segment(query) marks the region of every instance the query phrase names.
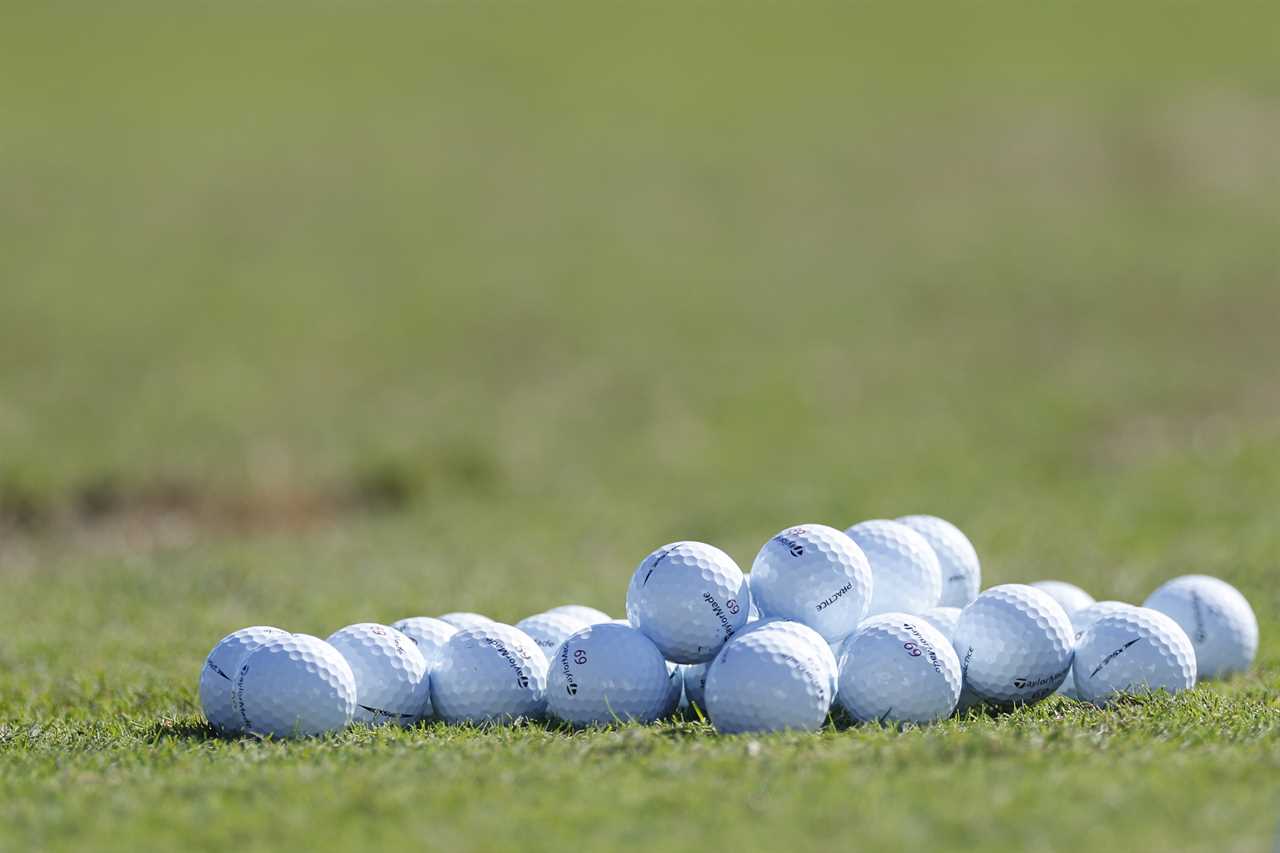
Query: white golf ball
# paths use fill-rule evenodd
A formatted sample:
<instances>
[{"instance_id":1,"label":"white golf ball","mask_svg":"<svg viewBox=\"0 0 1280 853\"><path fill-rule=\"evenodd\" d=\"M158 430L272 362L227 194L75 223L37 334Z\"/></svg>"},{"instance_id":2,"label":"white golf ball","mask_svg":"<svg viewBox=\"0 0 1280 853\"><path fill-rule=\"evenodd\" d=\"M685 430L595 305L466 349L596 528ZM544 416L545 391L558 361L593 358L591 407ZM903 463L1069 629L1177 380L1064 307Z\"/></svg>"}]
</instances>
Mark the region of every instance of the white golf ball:
<instances>
[{"instance_id":1,"label":"white golf ball","mask_svg":"<svg viewBox=\"0 0 1280 853\"><path fill-rule=\"evenodd\" d=\"M628 590L626 605L629 622L655 643L666 659L679 663L698 663L711 660L727 640L746 623L750 601L750 592L736 563L720 549L700 542L682 541L663 546L646 557L635 571Z\"/></svg>"},{"instance_id":2,"label":"white golf ball","mask_svg":"<svg viewBox=\"0 0 1280 853\"><path fill-rule=\"evenodd\" d=\"M459 631L446 644L440 666L431 673L431 695L436 714L448 723L493 723L540 717L546 706L545 693L548 665L546 657L532 638L512 626L494 622Z\"/></svg>"},{"instance_id":3,"label":"white golf ball","mask_svg":"<svg viewBox=\"0 0 1280 853\"><path fill-rule=\"evenodd\" d=\"M710 663L683 665L683 684L685 697L690 705L695 705L704 715L706 714L705 693L706 678Z\"/></svg>"},{"instance_id":4,"label":"white golf ball","mask_svg":"<svg viewBox=\"0 0 1280 853\"><path fill-rule=\"evenodd\" d=\"M776 631L798 640L809 648L813 656L812 660L828 678L829 694L834 698L838 687L839 669L835 650L823 637L810 627L800 622L775 618L767 618L745 626L740 635L762 631Z\"/></svg>"},{"instance_id":5,"label":"white golf ball","mask_svg":"<svg viewBox=\"0 0 1280 853\"><path fill-rule=\"evenodd\" d=\"M1074 641L1077 647L1085 631L1103 616L1134 607L1133 605L1123 602L1109 600L1096 602L1076 612L1072 619L1073 627L1075 631ZM1074 677L1074 661L1073 669L1055 693L1072 699L1079 699Z\"/></svg>"},{"instance_id":6,"label":"white golf ball","mask_svg":"<svg viewBox=\"0 0 1280 853\"><path fill-rule=\"evenodd\" d=\"M1030 585L1045 592L1062 606L1068 617L1072 622L1074 628L1078 633L1082 628L1075 623L1076 614L1095 603L1095 599L1088 592L1073 584L1055 580L1036 581Z\"/></svg>"},{"instance_id":7,"label":"white golf ball","mask_svg":"<svg viewBox=\"0 0 1280 853\"><path fill-rule=\"evenodd\" d=\"M593 624L571 613L547 611L528 617L516 623L515 627L530 636L550 660L562 642L576 632Z\"/></svg>"},{"instance_id":8,"label":"white golf ball","mask_svg":"<svg viewBox=\"0 0 1280 853\"><path fill-rule=\"evenodd\" d=\"M829 642L838 641L854 631L866 614L873 590L872 569L865 554L848 536L828 526L813 524L785 529L761 548L753 563L751 590L762 614L805 623Z\"/></svg>"},{"instance_id":9,"label":"white golf ball","mask_svg":"<svg viewBox=\"0 0 1280 853\"><path fill-rule=\"evenodd\" d=\"M823 725L832 701L827 675L815 661L812 649L804 642L787 633L775 631L753 631L729 641L710 665L705 686L706 711L715 728L722 733L765 732L788 730L815 731Z\"/></svg>"},{"instance_id":10,"label":"white golf ball","mask_svg":"<svg viewBox=\"0 0 1280 853\"><path fill-rule=\"evenodd\" d=\"M588 624L599 624L612 621L612 617L600 610L588 606L572 605L563 605L552 608L545 612L552 613L563 613L577 618Z\"/></svg>"},{"instance_id":11,"label":"white golf ball","mask_svg":"<svg viewBox=\"0 0 1280 853\"><path fill-rule=\"evenodd\" d=\"M417 645L408 637L392 627L374 623L355 623L332 633L326 641L344 657L350 666L356 682L357 696L353 721L373 725L396 724L407 727L424 718L431 716L428 665Z\"/></svg>"},{"instance_id":12,"label":"white golf ball","mask_svg":"<svg viewBox=\"0 0 1280 853\"><path fill-rule=\"evenodd\" d=\"M869 561L873 577L871 600L867 612L868 616L889 612L918 613L938 605L942 589L942 574L937 556L925 538L910 527L898 522L878 519L860 522L844 532L857 543Z\"/></svg>"},{"instance_id":13,"label":"white golf ball","mask_svg":"<svg viewBox=\"0 0 1280 853\"><path fill-rule=\"evenodd\" d=\"M1077 692L1082 700L1101 706L1120 696L1164 689L1170 693L1191 689L1196 683L1196 655L1191 642L1182 628L1165 614L1148 608L1131 607L1101 617L1083 633L1075 653L1075 677Z\"/></svg>"},{"instance_id":14,"label":"white golf ball","mask_svg":"<svg viewBox=\"0 0 1280 853\"><path fill-rule=\"evenodd\" d=\"M206 718L213 728L224 734L236 734L242 730L242 722L233 702L233 692L234 680L245 658L264 643L278 637L288 636L288 632L269 626L252 626L235 631L222 638L209 653L201 671L198 688L199 700Z\"/></svg>"},{"instance_id":15,"label":"white golf ball","mask_svg":"<svg viewBox=\"0 0 1280 853\"><path fill-rule=\"evenodd\" d=\"M961 690L962 677L958 658L948 638L924 618L904 613L888 613L866 619L844 644L841 664L838 699L847 712L858 721L928 723L948 717L955 709Z\"/></svg>"},{"instance_id":16,"label":"white golf ball","mask_svg":"<svg viewBox=\"0 0 1280 853\"><path fill-rule=\"evenodd\" d=\"M664 719L673 715L684 704L683 679L683 673L682 668L687 665L666 661L667 675L667 696L658 719Z\"/></svg>"},{"instance_id":17,"label":"white golf ball","mask_svg":"<svg viewBox=\"0 0 1280 853\"><path fill-rule=\"evenodd\" d=\"M445 644L450 637L457 632L458 628L442 620L430 617L412 617L397 621L391 626L413 640L426 661L429 671L437 667Z\"/></svg>"},{"instance_id":18,"label":"white golf ball","mask_svg":"<svg viewBox=\"0 0 1280 853\"><path fill-rule=\"evenodd\" d=\"M246 657L237 674L233 699L244 730L255 734L280 738L316 735L341 730L351 723L356 704L357 690L354 675L348 663L336 649L324 641L306 634L290 634L268 640Z\"/></svg>"},{"instance_id":19,"label":"white golf ball","mask_svg":"<svg viewBox=\"0 0 1280 853\"><path fill-rule=\"evenodd\" d=\"M447 613L436 618L445 622L460 630L491 624L495 620L478 613L464 611Z\"/></svg>"},{"instance_id":20,"label":"white golf ball","mask_svg":"<svg viewBox=\"0 0 1280 853\"><path fill-rule=\"evenodd\" d=\"M1212 679L1248 670L1256 655L1258 643L1258 623L1249 602L1235 587L1217 578L1204 575L1189 575L1176 578L1164 584L1148 597L1143 606L1158 610L1169 616L1183 628L1195 648L1199 679Z\"/></svg>"},{"instance_id":21,"label":"white golf ball","mask_svg":"<svg viewBox=\"0 0 1280 853\"><path fill-rule=\"evenodd\" d=\"M1070 621L1060 605L1045 592L1027 585L1007 584L987 589L963 610L955 632L954 645L959 655L966 685L978 698L998 705L1031 704L1053 693L1065 679L1072 661L1074 637Z\"/></svg>"},{"instance_id":22,"label":"white golf ball","mask_svg":"<svg viewBox=\"0 0 1280 853\"><path fill-rule=\"evenodd\" d=\"M670 702L670 678L667 662L651 640L634 628L608 623L586 627L574 633L559 646L547 675L547 710L550 715L576 726L599 725L631 721L650 723L662 717Z\"/></svg>"},{"instance_id":23,"label":"white golf ball","mask_svg":"<svg viewBox=\"0 0 1280 853\"><path fill-rule=\"evenodd\" d=\"M939 602L940 606L963 608L979 594L981 583L981 566L976 550L967 536L953 524L939 517L927 515L912 515L896 519L921 534L933 549L939 561L942 575L942 590Z\"/></svg>"}]
</instances>

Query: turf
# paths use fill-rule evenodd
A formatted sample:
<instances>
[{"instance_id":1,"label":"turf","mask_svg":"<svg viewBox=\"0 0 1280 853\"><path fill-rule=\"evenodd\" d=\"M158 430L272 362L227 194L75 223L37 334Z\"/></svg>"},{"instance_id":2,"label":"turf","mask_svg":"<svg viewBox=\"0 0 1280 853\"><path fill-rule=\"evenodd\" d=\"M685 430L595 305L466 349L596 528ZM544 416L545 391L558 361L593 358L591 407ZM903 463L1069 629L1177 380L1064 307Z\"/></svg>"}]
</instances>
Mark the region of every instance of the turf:
<instances>
[{"instance_id":1,"label":"turf","mask_svg":"<svg viewBox=\"0 0 1280 853\"><path fill-rule=\"evenodd\" d=\"M1275 840L1280 771L1280 524L1280 335L1277 12L1263 3L1022 4L996 0L921 11L891 4L283 4L52 4L7 12L0 33L0 811L0 849L315 849L416 843L436 849L704 849L710 847L1268 850ZM917 731L835 726L816 736L718 737L700 722L569 734L552 729L361 731L298 745L212 739L200 721L194 690L203 655L229 629L261 622L322 635L350 622L473 608L508 621L569 601L620 612L629 571L653 547L681 537L711 540L748 566L758 546L786 524L937 512L971 533L988 583L1061 577L1104 597L1139 601L1164 578L1192 571L1222 575L1250 596L1263 628L1257 667L1247 677L1099 712L1058 699L1008 715L976 715Z\"/></svg>"}]
</instances>

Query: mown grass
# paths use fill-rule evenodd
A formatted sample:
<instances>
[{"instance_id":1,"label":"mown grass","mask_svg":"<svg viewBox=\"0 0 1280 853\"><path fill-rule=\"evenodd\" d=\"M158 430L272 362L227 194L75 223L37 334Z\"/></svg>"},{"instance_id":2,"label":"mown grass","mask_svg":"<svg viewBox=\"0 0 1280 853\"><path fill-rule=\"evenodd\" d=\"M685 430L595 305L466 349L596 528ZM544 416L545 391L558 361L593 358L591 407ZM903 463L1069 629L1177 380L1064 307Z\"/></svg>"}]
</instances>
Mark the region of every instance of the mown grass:
<instances>
[{"instance_id":1,"label":"mown grass","mask_svg":"<svg viewBox=\"0 0 1280 853\"><path fill-rule=\"evenodd\" d=\"M68 2L12 12L0 29L0 737L0 848L265 849L418 844L438 849L711 848L1267 849L1274 837L1278 794L1280 408L1276 231L1280 194L1274 10L1259 4L959 4L924 12L885 4L620 5L488 3L173 6L139 1L106 9ZM346 623L472 608L508 621L572 600L620 612L629 571L653 546L686 536L716 542L746 566L772 532L802 520L837 524L922 510L953 518L979 545L987 583L1062 577L1102 597L1139 601L1164 578L1194 570L1224 576L1250 596L1263 628L1257 668L1246 678L1099 712L1063 701L906 732L838 726L815 736L719 738L698 722L570 734L552 729L363 731L297 744L210 740L195 707L196 673L211 643L239 625L270 623L323 636Z\"/></svg>"}]
</instances>

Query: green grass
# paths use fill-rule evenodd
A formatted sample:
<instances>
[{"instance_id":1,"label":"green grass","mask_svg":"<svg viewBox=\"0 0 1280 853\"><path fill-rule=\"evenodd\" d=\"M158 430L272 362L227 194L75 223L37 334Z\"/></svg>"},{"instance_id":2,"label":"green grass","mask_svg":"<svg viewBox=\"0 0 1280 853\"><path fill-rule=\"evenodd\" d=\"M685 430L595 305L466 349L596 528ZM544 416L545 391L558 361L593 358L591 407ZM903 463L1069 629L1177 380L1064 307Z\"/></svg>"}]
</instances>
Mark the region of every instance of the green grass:
<instances>
[{"instance_id":1,"label":"green grass","mask_svg":"<svg viewBox=\"0 0 1280 853\"><path fill-rule=\"evenodd\" d=\"M418 844L437 849L685 849L717 847L1270 850L1280 801L1280 524L1280 335L1277 12L1267 4L967 2L927 11L870 3L616 5L489 3L160 4L138 1L106 7L66 2L7 12L0 30L0 744L0 849L266 849ZM269 623L322 636L348 622L472 608L509 621L570 600L620 612L630 570L653 547L680 537L711 540L746 565L780 527L923 511L953 518L978 544L987 583L1058 577L1103 597L1139 600L1167 577L1196 570L1228 578L1251 598L1263 638L1251 675L1102 712L1061 701L909 731L841 727L812 736L718 738L697 722L569 735L540 727L491 732L433 727L294 744L210 740L199 722L195 680L209 645L239 625Z\"/></svg>"}]
</instances>

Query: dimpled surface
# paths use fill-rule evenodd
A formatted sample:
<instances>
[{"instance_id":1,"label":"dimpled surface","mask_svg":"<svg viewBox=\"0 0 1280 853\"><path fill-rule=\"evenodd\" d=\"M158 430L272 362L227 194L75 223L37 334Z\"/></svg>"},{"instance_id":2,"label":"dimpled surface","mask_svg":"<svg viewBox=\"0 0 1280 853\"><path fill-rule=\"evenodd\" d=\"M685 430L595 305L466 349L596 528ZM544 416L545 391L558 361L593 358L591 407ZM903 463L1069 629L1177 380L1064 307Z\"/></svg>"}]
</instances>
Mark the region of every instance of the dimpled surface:
<instances>
[{"instance_id":1,"label":"dimpled surface","mask_svg":"<svg viewBox=\"0 0 1280 853\"><path fill-rule=\"evenodd\" d=\"M562 642L574 633L593 624L571 613L549 611L528 617L517 623L515 627L530 636L550 660Z\"/></svg>"},{"instance_id":2,"label":"dimpled surface","mask_svg":"<svg viewBox=\"0 0 1280 853\"><path fill-rule=\"evenodd\" d=\"M356 623L334 632L326 639L347 661L354 675L357 691L357 702L352 721L372 725L397 724L408 727L431 714L427 661L412 640L392 627L374 623Z\"/></svg>"},{"instance_id":3,"label":"dimpled surface","mask_svg":"<svg viewBox=\"0 0 1280 853\"><path fill-rule=\"evenodd\" d=\"M612 621L612 616L602 611L588 606L571 604L558 606L545 611L551 613L563 613L577 618L589 625L594 624L599 624Z\"/></svg>"},{"instance_id":4,"label":"dimpled surface","mask_svg":"<svg viewBox=\"0 0 1280 853\"><path fill-rule=\"evenodd\" d=\"M1060 605L1046 593L1027 585L1009 584L989 588L962 611L954 638L954 646L959 656L967 687L980 699L1001 705L1036 702L1053 693L1065 679L1071 665L1074 636L1070 622Z\"/></svg>"},{"instance_id":5,"label":"dimpled surface","mask_svg":"<svg viewBox=\"0 0 1280 853\"><path fill-rule=\"evenodd\" d=\"M491 624L493 620L481 614L472 612L452 612L436 617L460 630Z\"/></svg>"},{"instance_id":6,"label":"dimpled surface","mask_svg":"<svg viewBox=\"0 0 1280 853\"><path fill-rule=\"evenodd\" d=\"M544 654L530 637L512 626L492 622L477 627L461 630L446 643L440 666L431 675L431 695L436 714L449 723L469 722L478 723L501 722L541 716L545 708L545 693L548 663Z\"/></svg>"},{"instance_id":7,"label":"dimpled surface","mask_svg":"<svg viewBox=\"0 0 1280 853\"><path fill-rule=\"evenodd\" d=\"M429 670L433 670L438 666L445 643L458 629L454 626L442 620L430 617L412 617L397 621L391 626L413 640L426 661Z\"/></svg>"},{"instance_id":8,"label":"dimpled surface","mask_svg":"<svg viewBox=\"0 0 1280 853\"><path fill-rule=\"evenodd\" d=\"M627 594L626 606L629 622L652 640L666 659L679 663L699 663L711 660L727 640L747 622L751 594L740 569L730 557L718 548L701 542L681 541L663 546L646 557L634 572Z\"/></svg>"},{"instance_id":9,"label":"dimpled surface","mask_svg":"<svg viewBox=\"0 0 1280 853\"><path fill-rule=\"evenodd\" d=\"M852 633L866 614L872 595L872 570L866 556L851 538L826 525L811 524L786 529L767 542L758 553L752 567L752 593L763 615L802 622L815 630L829 642L835 642Z\"/></svg>"},{"instance_id":10,"label":"dimpled surface","mask_svg":"<svg viewBox=\"0 0 1280 853\"><path fill-rule=\"evenodd\" d=\"M1196 681L1196 661L1194 649L1184 630L1166 614L1143 607L1131 607L1102 616L1084 632L1076 649L1075 666L1076 689L1081 699L1099 705L1104 705L1118 696L1162 689L1174 693L1192 688Z\"/></svg>"},{"instance_id":11,"label":"dimpled surface","mask_svg":"<svg viewBox=\"0 0 1280 853\"><path fill-rule=\"evenodd\" d=\"M690 705L696 705L705 715L706 711L705 698L705 690L707 674L710 663L685 665L683 669L683 677L684 695Z\"/></svg>"},{"instance_id":12,"label":"dimpled surface","mask_svg":"<svg viewBox=\"0 0 1280 853\"><path fill-rule=\"evenodd\" d=\"M716 729L722 733L765 732L788 730L816 730L822 726L832 701L827 677L815 663L812 651L805 643L788 634L774 631L754 631L729 641L710 666L705 685L706 711Z\"/></svg>"},{"instance_id":13,"label":"dimpled surface","mask_svg":"<svg viewBox=\"0 0 1280 853\"><path fill-rule=\"evenodd\" d=\"M961 689L962 678L958 658L948 638L924 618L903 613L887 613L865 620L844 645L841 663L838 698L845 710L857 720L926 723L945 718L955 709Z\"/></svg>"},{"instance_id":14,"label":"dimpled surface","mask_svg":"<svg viewBox=\"0 0 1280 853\"><path fill-rule=\"evenodd\" d=\"M869 560L873 577L872 595L867 612L868 616L889 612L917 613L938 605L942 588L942 573L937 556L924 537L906 525L893 521L876 519L862 522L849 528L845 533L856 542Z\"/></svg>"},{"instance_id":15,"label":"dimpled surface","mask_svg":"<svg viewBox=\"0 0 1280 853\"><path fill-rule=\"evenodd\" d=\"M354 675L348 663L334 647L319 638L303 634L290 634L267 641L245 659L236 677L234 701L245 731L281 738L318 735L344 728L351 723L356 704L357 692Z\"/></svg>"},{"instance_id":16,"label":"dimpled surface","mask_svg":"<svg viewBox=\"0 0 1280 853\"><path fill-rule=\"evenodd\" d=\"M942 588L939 606L962 608L972 601L979 593L981 584L981 565L976 550L969 539L958 527L939 517L928 515L913 515L896 519L920 534L934 550L939 562L942 578Z\"/></svg>"},{"instance_id":17,"label":"dimpled surface","mask_svg":"<svg viewBox=\"0 0 1280 853\"><path fill-rule=\"evenodd\" d=\"M1215 678L1247 670L1253 662L1258 647L1258 626L1255 614L1247 600L1235 587L1217 578L1204 575L1188 575L1171 580L1150 595L1143 605L1164 612L1184 629L1196 652L1199 679Z\"/></svg>"},{"instance_id":18,"label":"dimpled surface","mask_svg":"<svg viewBox=\"0 0 1280 853\"><path fill-rule=\"evenodd\" d=\"M664 715L670 702L670 677L668 665L655 645L642 633L631 627L606 623L583 628L571 635L559 647L547 675L547 710L550 715L574 725L600 725L631 721L650 723Z\"/></svg>"},{"instance_id":19,"label":"dimpled surface","mask_svg":"<svg viewBox=\"0 0 1280 853\"><path fill-rule=\"evenodd\" d=\"M828 678L829 694L834 698L838 687L839 671L836 654L833 648L823 637L810 627L796 621L773 618L769 618L750 624L743 629L742 634L758 631L775 631L791 637L808 647L813 655L813 661Z\"/></svg>"},{"instance_id":20,"label":"dimpled surface","mask_svg":"<svg viewBox=\"0 0 1280 853\"><path fill-rule=\"evenodd\" d=\"M200 703L206 718L212 727L225 734L234 734L241 731L242 722L233 702L233 690L234 680L245 658L268 640L289 635L286 631L271 626L252 626L232 632L217 643L207 657L201 671L198 688Z\"/></svg>"},{"instance_id":21,"label":"dimpled surface","mask_svg":"<svg viewBox=\"0 0 1280 853\"><path fill-rule=\"evenodd\" d=\"M1127 603L1116 601L1100 601L1090 605L1077 612L1072 619L1075 645L1078 645L1085 631L1103 616L1134 607ZM1056 693L1072 699L1079 699L1074 677L1074 661L1073 668Z\"/></svg>"},{"instance_id":22,"label":"dimpled surface","mask_svg":"<svg viewBox=\"0 0 1280 853\"><path fill-rule=\"evenodd\" d=\"M1095 600L1088 592L1073 584L1055 580L1033 582L1032 586L1045 592L1062 606L1068 617L1072 621L1073 629L1077 632L1083 630L1082 626L1076 624L1076 614L1094 604Z\"/></svg>"}]
</instances>

